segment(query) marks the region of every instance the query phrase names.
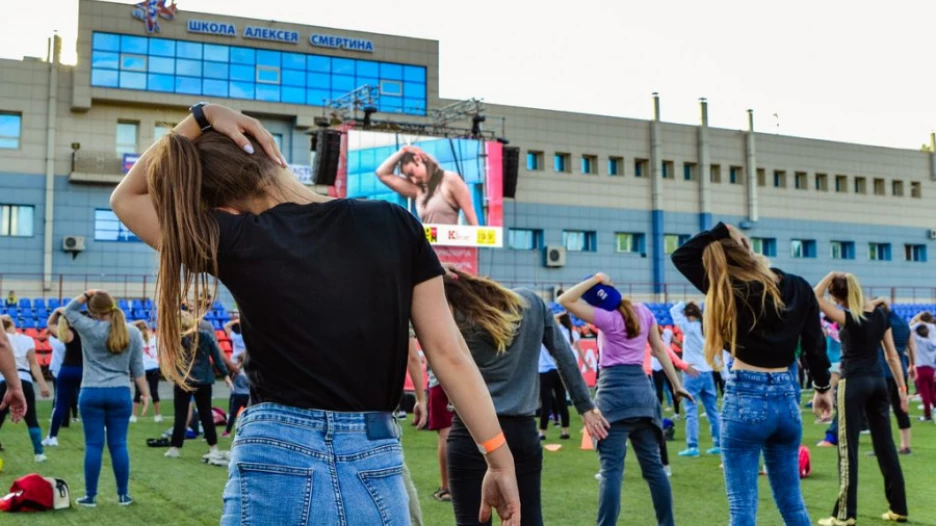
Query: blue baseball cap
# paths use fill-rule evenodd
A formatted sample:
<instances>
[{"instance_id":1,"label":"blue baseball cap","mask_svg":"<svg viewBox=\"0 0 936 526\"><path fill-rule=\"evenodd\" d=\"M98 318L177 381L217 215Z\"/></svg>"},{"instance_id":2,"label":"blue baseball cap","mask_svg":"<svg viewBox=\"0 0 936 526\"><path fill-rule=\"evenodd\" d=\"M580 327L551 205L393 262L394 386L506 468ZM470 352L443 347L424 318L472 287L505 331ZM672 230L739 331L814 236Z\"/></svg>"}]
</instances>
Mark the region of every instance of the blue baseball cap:
<instances>
[{"instance_id":1,"label":"blue baseball cap","mask_svg":"<svg viewBox=\"0 0 936 526\"><path fill-rule=\"evenodd\" d=\"M622 300L622 294L613 287L602 284L597 284L584 293L582 297L586 302L595 307L609 311L613 311L617 309Z\"/></svg>"}]
</instances>

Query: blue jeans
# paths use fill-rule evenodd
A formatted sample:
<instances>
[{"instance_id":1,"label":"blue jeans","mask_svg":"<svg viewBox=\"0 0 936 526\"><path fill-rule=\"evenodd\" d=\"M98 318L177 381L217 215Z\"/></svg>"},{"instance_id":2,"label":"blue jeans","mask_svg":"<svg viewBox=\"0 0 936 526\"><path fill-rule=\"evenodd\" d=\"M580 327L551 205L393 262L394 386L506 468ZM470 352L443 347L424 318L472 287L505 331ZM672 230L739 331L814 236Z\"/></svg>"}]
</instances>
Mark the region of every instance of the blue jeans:
<instances>
[{"instance_id":1,"label":"blue jeans","mask_svg":"<svg viewBox=\"0 0 936 526\"><path fill-rule=\"evenodd\" d=\"M49 434L50 437L57 437L58 432L63 422L68 420L70 411L73 403L79 392L82 379L83 368L79 366L63 366L55 380L56 395L53 414Z\"/></svg>"},{"instance_id":2,"label":"blue jeans","mask_svg":"<svg viewBox=\"0 0 936 526\"><path fill-rule=\"evenodd\" d=\"M720 446L720 429L717 405L717 394L714 379L711 372L701 372L695 379L684 373L683 379L684 387L693 397L695 402L684 400L686 416L686 434L687 448L698 448L699 432L699 417L698 404L701 402L705 409L715 447Z\"/></svg>"},{"instance_id":3,"label":"blue jeans","mask_svg":"<svg viewBox=\"0 0 936 526\"><path fill-rule=\"evenodd\" d=\"M664 471L660 456L660 444L659 439L661 431L647 418L636 418L613 422L608 437L598 442L597 448L599 455L601 470L601 478L599 486L599 505L597 526L611 526L616 524L620 511L622 482L626 452L626 442L629 437L640 466L643 477L648 483L656 514L657 524L661 526L672 526L674 522L672 493L669 481Z\"/></svg>"},{"instance_id":4,"label":"blue jeans","mask_svg":"<svg viewBox=\"0 0 936 526\"><path fill-rule=\"evenodd\" d=\"M79 397L79 409L83 423L85 439L85 449L84 470L86 485L86 496L95 497L97 492L105 440L111 457L118 495L128 495L128 487L130 464L127 443L129 420L132 413L132 403L130 387L110 387L104 388L86 387L81 389Z\"/></svg>"},{"instance_id":5,"label":"blue jeans","mask_svg":"<svg viewBox=\"0 0 936 526\"><path fill-rule=\"evenodd\" d=\"M403 476L403 462L399 428L388 413L343 413L295 408L271 403L263 403L247 408L238 419L229 470L229 478L223 494L224 506L221 522L222 526L280 524L284 525L335 526L363 525L410 526L409 504Z\"/></svg>"},{"instance_id":6,"label":"blue jeans","mask_svg":"<svg viewBox=\"0 0 936 526\"><path fill-rule=\"evenodd\" d=\"M786 526L807 526L811 524L800 489L798 454L802 436L802 422L797 395L798 389L793 376L788 373L766 373L746 371L733 371L727 381L722 418L722 450L731 526L755 526L757 513L759 461L763 450L773 497Z\"/></svg>"}]
</instances>

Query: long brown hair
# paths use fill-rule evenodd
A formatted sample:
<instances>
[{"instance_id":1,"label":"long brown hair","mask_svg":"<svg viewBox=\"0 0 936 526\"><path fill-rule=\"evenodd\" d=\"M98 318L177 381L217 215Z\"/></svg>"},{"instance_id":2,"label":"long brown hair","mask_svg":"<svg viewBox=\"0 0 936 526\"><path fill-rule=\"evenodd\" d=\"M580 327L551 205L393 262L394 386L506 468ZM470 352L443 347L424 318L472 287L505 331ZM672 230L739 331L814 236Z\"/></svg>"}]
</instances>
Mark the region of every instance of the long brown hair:
<instances>
[{"instance_id":1,"label":"long brown hair","mask_svg":"<svg viewBox=\"0 0 936 526\"><path fill-rule=\"evenodd\" d=\"M186 386L198 338L197 331L189 348L183 348L178 306L191 294L196 298L203 298L210 289L212 298L217 290L219 227L213 214L215 208L234 205L248 199L266 195L276 177L277 167L254 139L248 136L256 154L247 154L229 138L217 132L207 132L193 140L172 132L160 140L148 169L148 186L160 224L159 265L157 280L157 331L160 348L159 359L163 375L177 385ZM199 321L210 306L196 300L190 313Z\"/></svg>"},{"instance_id":2,"label":"long brown hair","mask_svg":"<svg viewBox=\"0 0 936 526\"><path fill-rule=\"evenodd\" d=\"M705 348L705 360L714 367L720 368L721 353L727 347L735 357L737 344L737 315L739 307L751 310L755 318L766 311L768 297L777 313L782 313L784 304L773 273L765 257L752 253L748 246L732 238L724 238L707 246L703 253L703 262L709 287L706 295L703 325L706 329ZM752 287L761 287L760 306L748 305L746 299ZM740 297L742 305L737 304Z\"/></svg>"},{"instance_id":3,"label":"long brown hair","mask_svg":"<svg viewBox=\"0 0 936 526\"><path fill-rule=\"evenodd\" d=\"M865 299L861 285L856 276L850 273L833 277L829 287L829 292L831 296L839 301L849 310L855 322L859 324L865 319L864 312Z\"/></svg>"},{"instance_id":4,"label":"long brown hair","mask_svg":"<svg viewBox=\"0 0 936 526\"><path fill-rule=\"evenodd\" d=\"M564 312L558 316L557 319L560 325L564 327L568 332L568 336L570 344L575 344L574 333L575 329L572 323L570 316L568 312Z\"/></svg>"},{"instance_id":5,"label":"long brown hair","mask_svg":"<svg viewBox=\"0 0 936 526\"><path fill-rule=\"evenodd\" d=\"M133 322L134 327L136 327L140 332L144 343L149 344L151 333L148 323L144 320L138 320Z\"/></svg>"},{"instance_id":6,"label":"long brown hair","mask_svg":"<svg viewBox=\"0 0 936 526\"><path fill-rule=\"evenodd\" d=\"M627 337L630 339L636 338L640 333L640 321L635 311L631 300L627 298L623 298L617 308L618 311L624 320Z\"/></svg>"},{"instance_id":7,"label":"long brown hair","mask_svg":"<svg viewBox=\"0 0 936 526\"><path fill-rule=\"evenodd\" d=\"M110 326L108 336L106 342L106 347L109 352L113 354L120 354L124 352L129 348L130 340L129 333L124 313L119 309L115 300L108 292L98 290L88 301L88 310L91 315L98 319L104 319L109 315Z\"/></svg>"},{"instance_id":8,"label":"long brown hair","mask_svg":"<svg viewBox=\"0 0 936 526\"><path fill-rule=\"evenodd\" d=\"M426 194L423 200L423 206L426 206L442 182L444 175L444 171L433 158L424 153L414 152L405 152L400 158L398 165L400 169L407 164L415 163L417 160L421 162L425 165L428 176L428 181L426 184Z\"/></svg>"},{"instance_id":9,"label":"long brown hair","mask_svg":"<svg viewBox=\"0 0 936 526\"><path fill-rule=\"evenodd\" d=\"M523 309L527 306L523 298L516 293L487 278L471 275L451 268L444 279L446 297L456 313L461 315L456 317L460 330L464 333L476 328L481 329L492 338L498 353L504 353L513 341L522 318Z\"/></svg>"}]
</instances>

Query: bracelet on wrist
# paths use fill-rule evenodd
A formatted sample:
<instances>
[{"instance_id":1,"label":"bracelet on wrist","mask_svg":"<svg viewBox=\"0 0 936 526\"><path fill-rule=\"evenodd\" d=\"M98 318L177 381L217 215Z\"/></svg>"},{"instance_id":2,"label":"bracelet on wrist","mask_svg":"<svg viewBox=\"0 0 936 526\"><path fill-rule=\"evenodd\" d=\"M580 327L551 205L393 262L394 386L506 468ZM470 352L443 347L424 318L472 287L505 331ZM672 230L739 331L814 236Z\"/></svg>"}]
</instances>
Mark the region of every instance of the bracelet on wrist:
<instances>
[{"instance_id":1,"label":"bracelet on wrist","mask_svg":"<svg viewBox=\"0 0 936 526\"><path fill-rule=\"evenodd\" d=\"M498 449L506 444L506 439L502 431L494 437L478 445L478 449L483 455L487 455L492 453Z\"/></svg>"}]
</instances>

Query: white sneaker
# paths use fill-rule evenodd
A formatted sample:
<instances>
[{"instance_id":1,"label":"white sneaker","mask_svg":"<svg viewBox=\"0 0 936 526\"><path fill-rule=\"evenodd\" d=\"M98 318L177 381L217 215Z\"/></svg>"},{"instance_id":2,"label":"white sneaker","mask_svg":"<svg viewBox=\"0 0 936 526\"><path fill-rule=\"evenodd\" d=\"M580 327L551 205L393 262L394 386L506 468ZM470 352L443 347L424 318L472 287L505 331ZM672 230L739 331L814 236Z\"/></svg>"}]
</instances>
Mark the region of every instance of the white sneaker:
<instances>
[{"instance_id":1,"label":"white sneaker","mask_svg":"<svg viewBox=\"0 0 936 526\"><path fill-rule=\"evenodd\" d=\"M667 477L671 477L672 475L672 471L671 466L667 465L665 466L664 467L664 471Z\"/></svg>"},{"instance_id":2,"label":"white sneaker","mask_svg":"<svg viewBox=\"0 0 936 526\"><path fill-rule=\"evenodd\" d=\"M164 420L163 419L162 415L158 414L154 417L154 422L156 423L160 423Z\"/></svg>"},{"instance_id":3,"label":"white sneaker","mask_svg":"<svg viewBox=\"0 0 936 526\"><path fill-rule=\"evenodd\" d=\"M48 460L47 456L43 454L39 454L34 457L36 463L43 463L47 461Z\"/></svg>"},{"instance_id":4,"label":"white sneaker","mask_svg":"<svg viewBox=\"0 0 936 526\"><path fill-rule=\"evenodd\" d=\"M75 417L77 418L72 418L72 422L75 423L79 423L81 422L80 418L79 418Z\"/></svg>"},{"instance_id":5,"label":"white sneaker","mask_svg":"<svg viewBox=\"0 0 936 526\"><path fill-rule=\"evenodd\" d=\"M129 420L130 423L135 423L138 421L136 416L132 414Z\"/></svg>"},{"instance_id":6,"label":"white sneaker","mask_svg":"<svg viewBox=\"0 0 936 526\"><path fill-rule=\"evenodd\" d=\"M59 445L58 440L57 442L57 437L48 437L42 441L42 445L48 447L58 447Z\"/></svg>"},{"instance_id":7,"label":"white sneaker","mask_svg":"<svg viewBox=\"0 0 936 526\"><path fill-rule=\"evenodd\" d=\"M919 406L918 404L917 410L922 411L926 408L923 406L925 405L921 404Z\"/></svg>"},{"instance_id":8,"label":"white sneaker","mask_svg":"<svg viewBox=\"0 0 936 526\"><path fill-rule=\"evenodd\" d=\"M175 447L170 447L170 448L164 455L165 457L170 458L179 458L180 456L180 449Z\"/></svg>"},{"instance_id":9,"label":"white sneaker","mask_svg":"<svg viewBox=\"0 0 936 526\"><path fill-rule=\"evenodd\" d=\"M597 472L594 477L596 481L600 481L599 482L603 479L602 478L601 472Z\"/></svg>"}]
</instances>

